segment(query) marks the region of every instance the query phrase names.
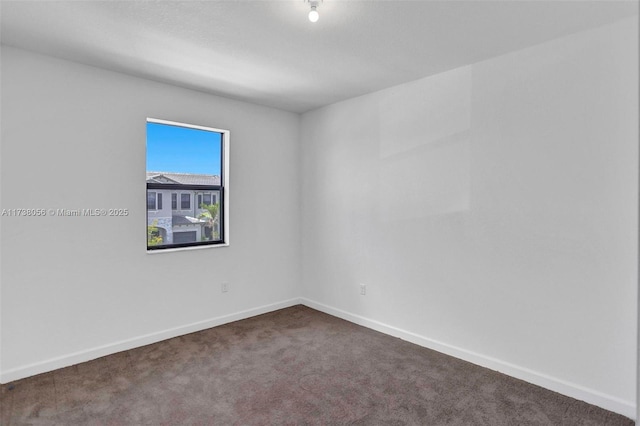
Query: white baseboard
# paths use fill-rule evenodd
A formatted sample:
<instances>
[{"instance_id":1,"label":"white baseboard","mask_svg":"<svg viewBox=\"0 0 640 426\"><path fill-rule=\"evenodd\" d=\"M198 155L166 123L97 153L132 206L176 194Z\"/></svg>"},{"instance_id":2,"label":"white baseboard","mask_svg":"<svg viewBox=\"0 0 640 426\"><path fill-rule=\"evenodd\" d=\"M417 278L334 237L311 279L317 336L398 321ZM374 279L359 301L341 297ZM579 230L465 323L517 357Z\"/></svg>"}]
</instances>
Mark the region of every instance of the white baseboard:
<instances>
[{"instance_id":1,"label":"white baseboard","mask_svg":"<svg viewBox=\"0 0 640 426\"><path fill-rule=\"evenodd\" d=\"M109 344L65 355L40 362L26 365L8 370L0 373L0 383L5 383L88 361L108 355L158 342L164 340L240 320L296 305L302 303L301 299L296 298L263 306L197 322L132 338Z\"/></svg>"},{"instance_id":2,"label":"white baseboard","mask_svg":"<svg viewBox=\"0 0 640 426\"><path fill-rule=\"evenodd\" d=\"M307 299L302 297L301 303L309 307L328 314L351 322L413 343L502 373L556 392L620 414L634 420L636 419L636 404L613 396L522 367L471 351L444 343L376 321Z\"/></svg>"}]
</instances>

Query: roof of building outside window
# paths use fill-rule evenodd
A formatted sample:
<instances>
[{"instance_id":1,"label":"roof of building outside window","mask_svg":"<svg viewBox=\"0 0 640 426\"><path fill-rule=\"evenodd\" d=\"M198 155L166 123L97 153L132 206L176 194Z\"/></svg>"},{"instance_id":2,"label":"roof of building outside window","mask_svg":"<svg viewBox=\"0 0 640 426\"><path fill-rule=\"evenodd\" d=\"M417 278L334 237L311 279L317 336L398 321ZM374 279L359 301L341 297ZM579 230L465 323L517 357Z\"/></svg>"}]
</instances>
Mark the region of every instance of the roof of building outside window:
<instances>
[{"instance_id":1,"label":"roof of building outside window","mask_svg":"<svg viewBox=\"0 0 640 426\"><path fill-rule=\"evenodd\" d=\"M172 218L172 224L173 226L180 225L185 225L202 224L207 222L208 221L188 216L177 215L173 215Z\"/></svg>"}]
</instances>

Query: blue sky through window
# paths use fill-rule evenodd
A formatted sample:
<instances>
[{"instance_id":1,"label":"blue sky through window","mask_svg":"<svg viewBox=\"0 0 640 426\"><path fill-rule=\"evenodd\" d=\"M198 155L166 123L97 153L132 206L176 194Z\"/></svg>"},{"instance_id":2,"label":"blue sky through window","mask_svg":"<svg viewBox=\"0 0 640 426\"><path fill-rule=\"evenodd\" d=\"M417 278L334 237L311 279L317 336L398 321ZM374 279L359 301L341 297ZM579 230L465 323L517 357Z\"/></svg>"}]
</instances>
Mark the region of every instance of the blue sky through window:
<instances>
[{"instance_id":1,"label":"blue sky through window","mask_svg":"<svg viewBox=\"0 0 640 426\"><path fill-rule=\"evenodd\" d=\"M203 130L157 123L147 122L147 171L157 171L179 173L187 173L217 175L221 175L221 152L222 142L221 133Z\"/></svg>"}]
</instances>

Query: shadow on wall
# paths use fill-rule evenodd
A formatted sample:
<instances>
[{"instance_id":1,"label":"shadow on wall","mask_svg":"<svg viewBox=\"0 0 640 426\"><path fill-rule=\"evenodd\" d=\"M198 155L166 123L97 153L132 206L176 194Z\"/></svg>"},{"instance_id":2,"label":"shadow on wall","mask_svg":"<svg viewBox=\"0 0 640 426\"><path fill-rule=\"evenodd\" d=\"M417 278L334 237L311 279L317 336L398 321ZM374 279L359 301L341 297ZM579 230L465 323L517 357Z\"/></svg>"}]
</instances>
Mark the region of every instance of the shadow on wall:
<instances>
[{"instance_id":1,"label":"shadow on wall","mask_svg":"<svg viewBox=\"0 0 640 426\"><path fill-rule=\"evenodd\" d=\"M379 152L380 162L378 184L385 200L379 211L381 222L420 218L468 210L470 206L470 142L472 73L469 66L407 84L391 88L380 93L379 114Z\"/></svg>"}]
</instances>

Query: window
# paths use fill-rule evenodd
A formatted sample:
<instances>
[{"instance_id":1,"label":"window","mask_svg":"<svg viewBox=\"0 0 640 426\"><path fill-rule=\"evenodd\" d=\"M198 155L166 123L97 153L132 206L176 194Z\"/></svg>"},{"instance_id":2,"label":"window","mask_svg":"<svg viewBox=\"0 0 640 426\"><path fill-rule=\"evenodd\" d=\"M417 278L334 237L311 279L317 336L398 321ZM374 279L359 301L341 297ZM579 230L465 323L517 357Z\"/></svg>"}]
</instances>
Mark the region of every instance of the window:
<instances>
[{"instance_id":1,"label":"window","mask_svg":"<svg viewBox=\"0 0 640 426\"><path fill-rule=\"evenodd\" d=\"M211 205L216 204L217 200L214 194L209 192L205 193L199 193L197 196L197 202L196 206L199 210L203 208L203 204L206 205Z\"/></svg>"},{"instance_id":2,"label":"window","mask_svg":"<svg viewBox=\"0 0 640 426\"><path fill-rule=\"evenodd\" d=\"M187 193L182 193L181 196L181 210L190 210L191 208L191 194Z\"/></svg>"},{"instance_id":3,"label":"window","mask_svg":"<svg viewBox=\"0 0 640 426\"><path fill-rule=\"evenodd\" d=\"M150 210L155 210L156 208L156 192L149 192L148 190L147 195L147 209Z\"/></svg>"},{"instance_id":4,"label":"window","mask_svg":"<svg viewBox=\"0 0 640 426\"><path fill-rule=\"evenodd\" d=\"M147 196L147 209L150 210L161 210L162 208L162 193L152 192L148 191Z\"/></svg>"},{"instance_id":5,"label":"window","mask_svg":"<svg viewBox=\"0 0 640 426\"><path fill-rule=\"evenodd\" d=\"M212 128L153 119L147 119L147 160L146 177L147 199L147 250L152 251L164 249L198 246L229 245L228 216L228 169L229 131ZM163 210L163 195L171 199L171 209Z\"/></svg>"}]
</instances>

